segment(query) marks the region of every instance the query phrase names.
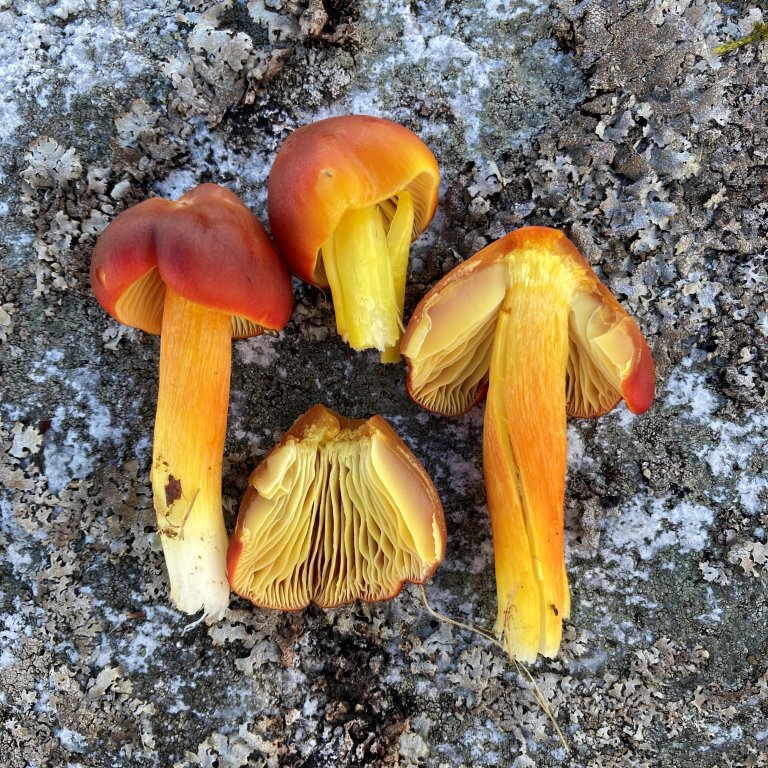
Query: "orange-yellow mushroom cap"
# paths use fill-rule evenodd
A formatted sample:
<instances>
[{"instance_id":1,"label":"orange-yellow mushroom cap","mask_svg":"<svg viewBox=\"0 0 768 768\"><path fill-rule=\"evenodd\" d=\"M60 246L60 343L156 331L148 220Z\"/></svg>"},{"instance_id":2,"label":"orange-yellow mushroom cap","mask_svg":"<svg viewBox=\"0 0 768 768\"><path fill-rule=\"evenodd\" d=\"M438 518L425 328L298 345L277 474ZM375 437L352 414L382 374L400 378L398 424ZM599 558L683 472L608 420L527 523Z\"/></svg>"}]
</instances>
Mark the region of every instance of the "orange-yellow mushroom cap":
<instances>
[{"instance_id":1,"label":"orange-yellow mushroom cap","mask_svg":"<svg viewBox=\"0 0 768 768\"><path fill-rule=\"evenodd\" d=\"M278 152L269 177L268 210L270 226L281 255L292 272L302 279L325 289L330 284L319 256L321 247L329 240L347 210L363 208L394 197L406 189L412 194L414 211L412 237L421 233L432 218L437 204L439 177L437 162L426 144L407 128L386 119L362 115L346 115L322 120L297 128L286 140Z\"/></svg>"},{"instance_id":2,"label":"orange-yellow mushroom cap","mask_svg":"<svg viewBox=\"0 0 768 768\"><path fill-rule=\"evenodd\" d=\"M560 231L545 227L526 227L514 231L494 242L458 266L435 285L422 299L412 315L401 342L401 350L408 364L408 392L414 400L432 411L449 415L461 414L483 399L487 390L492 346L498 316L510 283L510 264L535 252L548 253L561 272L570 305L568 321L569 336L566 407L568 415L581 417L601 415L609 411L623 398L631 412L639 414L648 409L653 401L655 372L652 356L640 329L597 276L571 241Z\"/></svg>"},{"instance_id":3,"label":"orange-yellow mushroom cap","mask_svg":"<svg viewBox=\"0 0 768 768\"><path fill-rule=\"evenodd\" d=\"M383 418L377 415L367 421L347 419L318 404L301 417L251 475L228 551L228 574L233 590L258 606L297 611L312 602L327 608L356 600L377 601L395 597L405 580L420 583L429 578L444 556L446 533L442 506L432 481L416 458Z\"/></svg>"},{"instance_id":4,"label":"orange-yellow mushroom cap","mask_svg":"<svg viewBox=\"0 0 768 768\"><path fill-rule=\"evenodd\" d=\"M95 296L103 308L122 323L156 334L160 334L166 285L190 301L233 316L233 336L238 337L253 335L265 328L280 329L287 323L293 307L290 277L260 222L233 192L215 184L202 184L175 201L158 198L147 200L122 212L101 235L94 250L91 267L91 282Z\"/></svg>"}]
</instances>

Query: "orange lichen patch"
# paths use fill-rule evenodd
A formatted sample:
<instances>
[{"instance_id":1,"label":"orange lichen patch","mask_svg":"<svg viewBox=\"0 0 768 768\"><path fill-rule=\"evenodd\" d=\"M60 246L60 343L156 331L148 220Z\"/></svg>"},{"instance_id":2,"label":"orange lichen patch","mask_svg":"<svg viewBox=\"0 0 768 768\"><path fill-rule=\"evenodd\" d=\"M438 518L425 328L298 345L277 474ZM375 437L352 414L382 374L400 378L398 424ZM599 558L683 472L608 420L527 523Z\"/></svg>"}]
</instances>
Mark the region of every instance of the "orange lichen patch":
<instances>
[{"instance_id":1,"label":"orange lichen patch","mask_svg":"<svg viewBox=\"0 0 768 768\"><path fill-rule=\"evenodd\" d=\"M554 657L560 644L563 619L569 617L570 603L564 564L563 513L566 460L566 415L593 416L608 412L622 397L636 414L648 409L654 396L654 368L648 347L638 327L606 289L569 240L553 229L533 227L515 231L484 249L442 279L418 304L400 345L409 367L408 390L412 398L431 410L452 415L462 413L487 394L484 431L484 472L494 539L498 604L497 629L511 655L521 661L534 661L538 653Z\"/></svg>"},{"instance_id":2,"label":"orange lichen patch","mask_svg":"<svg viewBox=\"0 0 768 768\"><path fill-rule=\"evenodd\" d=\"M228 553L228 575L233 590L259 606L297 611L312 602L327 608L360 599L367 601L385 600L397 594L405 580L420 583L430 576L444 556L446 534L442 507L437 492L422 466L382 417L375 416L367 421L346 419L318 404L299 419L250 477Z\"/></svg>"},{"instance_id":3,"label":"orange lichen patch","mask_svg":"<svg viewBox=\"0 0 768 768\"><path fill-rule=\"evenodd\" d=\"M270 226L282 256L295 275L320 287L331 287L338 332L355 349L377 348L384 353L382 360L389 362L399 359L398 345L402 329L402 317L410 242L425 229L436 209L439 175L436 160L426 145L413 132L388 120L358 114L326 119L297 129L290 135L278 153L270 174L268 200Z\"/></svg>"}]
</instances>

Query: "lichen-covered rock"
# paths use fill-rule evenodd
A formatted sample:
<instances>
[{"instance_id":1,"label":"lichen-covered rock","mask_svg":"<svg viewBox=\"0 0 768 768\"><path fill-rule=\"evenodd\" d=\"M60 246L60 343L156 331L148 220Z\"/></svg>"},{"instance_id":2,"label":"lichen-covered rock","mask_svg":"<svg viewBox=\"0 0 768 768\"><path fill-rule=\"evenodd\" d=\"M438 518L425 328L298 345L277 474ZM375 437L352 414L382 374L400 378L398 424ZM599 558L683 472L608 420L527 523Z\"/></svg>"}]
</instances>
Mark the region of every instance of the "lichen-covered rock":
<instances>
[{"instance_id":1,"label":"lichen-covered rock","mask_svg":"<svg viewBox=\"0 0 768 768\"><path fill-rule=\"evenodd\" d=\"M712 0L418 0L167 0L163 3L0 1L0 646L0 762L4 766L451 766L768 766L768 479L768 44L756 43L719 58L712 49L767 20L759 3ZM559 657L531 668L538 689L485 638L429 614L416 587L389 603L287 614L256 610L235 599L222 622L196 625L170 607L148 480L157 371L158 341L120 327L102 313L90 294L88 271L94 240L120 210L153 194L174 198L198 182L216 181L239 193L263 219L267 173L277 149L293 128L317 118L357 110L404 122L432 147L444 172L438 216L412 252L405 314L441 276L488 242L525 223L564 227L651 341L660 375L655 408L637 419L621 409L599 421L570 423L566 529L573 608ZM402 369L350 351L335 334L331 300L313 288L297 286L295 316L281 336L236 343L225 467L224 510L230 528L249 472L297 417L318 401L356 418L382 412L429 470L444 502L449 535L446 559L425 590L433 607L463 623L489 627L495 611L492 550L482 483L480 406L458 421L429 416L406 399ZM567 754L538 699L545 698L569 747Z\"/></svg>"}]
</instances>

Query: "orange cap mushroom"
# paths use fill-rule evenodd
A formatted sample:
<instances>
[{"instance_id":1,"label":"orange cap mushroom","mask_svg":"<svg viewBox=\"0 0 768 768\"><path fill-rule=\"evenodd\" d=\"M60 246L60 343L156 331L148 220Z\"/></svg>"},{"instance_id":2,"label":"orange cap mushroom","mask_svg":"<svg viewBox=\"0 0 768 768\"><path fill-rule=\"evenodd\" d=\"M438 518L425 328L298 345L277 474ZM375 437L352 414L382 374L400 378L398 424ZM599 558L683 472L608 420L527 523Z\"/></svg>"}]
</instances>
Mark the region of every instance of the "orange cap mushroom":
<instances>
[{"instance_id":1,"label":"orange cap mushroom","mask_svg":"<svg viewBox=\"0 0 768 768\"><path fill-rule=\"evenodd\" d=\"M257 335L265 329L281 329L290 317L292 306L291 279L259 221L232 192L214 184L203 184L174 202L159 198L147 200L121 213L100 236L92 257L91 282L95 296L103 308L121 322L160 335L160 377L151 474L159 531L168 568L172 600L184 612L193 613L202 608L207 616L220 617L230 600L226 571L227 536L221 508L221 471L226 425L231 367L231 339Z\"/></svg>"},{"instance_id":2,"label":"orange cap mushroom","mask_svg":"<svg viewBox=\"0 0 768 768\"><path fill-rule=\"evenodd\" d=\"M367 421L347 419L318 404L297 420L281 441L251 474L228 553L228 575L234 591L259 606L287 610L298 610L313 602L323 607L332 607L359 599L369 601L386 600L398 594L405 580L420 583L429 578L444 557L446 533L442 506L434 486L420 463L383 418L377 415Z\"/></svg>"},{"instance_id":3,"label":"orange cap mushroom","mask_svg":"<svg viewBox=\"0 0 768 768\"><path fill-rule=\"evenodd\" d=\"M563 515L566 462L566 415L597 416L609 411L623 398L632 412L643 413L651 404L654 393L654 365L642 332L597 277L576 248L561 232L541 226L520 229L487 246L447 275L419 302L400 345L409 367L408 390L413 399L436 413L460 414L487 395L484 429L484 473L494 539L498 603L497 628L511 656L522 661L534 661L538 653L553 657L559 648L563 619L569 617L570 603L564 563Z\"/></svg>"},{"instance_id":4,"label":"orange cap mushroom","mask_svg":"<svg viewBox=\"0 0 768 768\"><path fill-rule=\"evenodd\" d=\"M324 289L330 286L339 334L356 350L375 348L382 351L383 362L398 361L410 241L424 230L435 212L440 175L434 155L413 132L389 120L361 115L349 115L322 120L295 130L279 150L269 177L268 204L270 226L279 250L291 270L302 279Z\"/></svg>"}]
</instances>

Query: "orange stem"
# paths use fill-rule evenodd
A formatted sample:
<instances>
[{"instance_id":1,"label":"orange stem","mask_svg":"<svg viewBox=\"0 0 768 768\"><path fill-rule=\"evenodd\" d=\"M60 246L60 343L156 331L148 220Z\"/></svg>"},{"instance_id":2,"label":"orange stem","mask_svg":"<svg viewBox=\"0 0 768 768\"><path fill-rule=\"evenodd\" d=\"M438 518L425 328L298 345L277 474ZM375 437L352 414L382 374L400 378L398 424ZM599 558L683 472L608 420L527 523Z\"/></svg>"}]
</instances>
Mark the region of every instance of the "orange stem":
<instances>
[{"instance_id":1,"label":"orange stem","mask_svg":"<svg viewBox=\"0 0 768 768\"><path fill-rule=\"evenodd\" d=\"M534 662L538 653L553 657L559 648L563 619L569 616L570 606L564 563L563 528L564 490L567 458L565 380L568 346L569 279L565 269L545 253L532 252L510 260L508 288L497 324L491 363L484 431L484 470L494 541L498 601L497 628L510 655L519 661Z\"/></svg>"},{"instance_id":2,"label":"orange stem","mask_svg":"<svg viewBox=\"0 0 768 768\"><path fill-rule=\"evenodd\" d=\"M229 603L229 587L226 575L227 535L222 513L221 472L226 427L231 367L231 319L229 315L209 309L189 301L171 289L166 287L160 351L160 378L153 450L152 483L159 530L168 568L172 600L180 610L192 614L203 608L206 616L220 617Z\"/></svg>"}]
</instances>

